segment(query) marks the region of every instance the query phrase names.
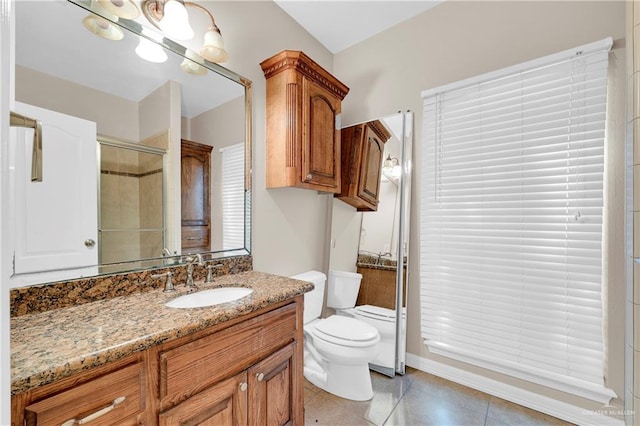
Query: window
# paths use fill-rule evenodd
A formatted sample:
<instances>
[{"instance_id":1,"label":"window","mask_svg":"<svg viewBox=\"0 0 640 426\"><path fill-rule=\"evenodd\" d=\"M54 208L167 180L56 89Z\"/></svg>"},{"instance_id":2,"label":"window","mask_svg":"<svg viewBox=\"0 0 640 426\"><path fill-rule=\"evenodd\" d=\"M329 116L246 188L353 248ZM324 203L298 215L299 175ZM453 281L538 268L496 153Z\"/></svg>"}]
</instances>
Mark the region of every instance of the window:
<instances>
[{"instance_id":1,"label":"window","mask_svg":"<svg viewBox=\"0 0 640 426\"><path fill-rule=\"evenodd\" d=\"M221 153L222 171L222 201L223 233L223 250L239 249L245 247L245 202L244 179L244 144L240 143L226 147L220 149Z\"/></svg>"},{"instance_id":2,"label":"window","mask_svg":"<svg viewBox=\"0 0 640 426\"><path fill-rule=\"evenodd\" d=\"M613 42L609 39L447 86L423 92L424 110L421 211L421 286L422 334L430 351L605 403L615 396L603 383L602 241L604 153L608 52Z\"/></svg>"}]
</instances>

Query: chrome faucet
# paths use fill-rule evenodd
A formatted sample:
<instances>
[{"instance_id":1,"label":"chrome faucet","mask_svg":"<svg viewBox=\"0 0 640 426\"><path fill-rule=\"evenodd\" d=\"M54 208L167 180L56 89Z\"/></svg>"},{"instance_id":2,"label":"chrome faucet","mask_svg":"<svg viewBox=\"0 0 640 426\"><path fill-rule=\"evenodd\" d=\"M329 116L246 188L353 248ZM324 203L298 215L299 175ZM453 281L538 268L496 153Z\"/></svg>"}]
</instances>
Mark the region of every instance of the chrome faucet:
<instances>
[{"instance_id":1,"label":"chrome faucet","mask_svg":"<svg viewBox=\"0 0 640 426\"><path fill-rule=\"evenodd\" d=\"M193 277L193 270L194 264L201 266L203 265L203 261L202 256L199 252L193 256L188 256L184 259L187 264L187 277L186 286L189 292L196 291L198 289L194 282Z\"/></svg>"},{"instance_id":2,"label":"chrome faucet","mask_svg":"<svg viewBox=\"0 0 640 426\"><path fill-rule=\"evenodd\" d=\"M163 292L174 292L175 288L172 282L172 272L168 272L159 274L151 275L151 278L155 278L154 279L166 277L165 286Z\"/></svg>"},{"instance_id":3,"label":"chrome faucet","mask_svg":"<svg viewBox=\"0 0 640 426\"><path fill-rule=\"evenodd\" d=\"M381 264L381 259L384 255L385 257L387 256L391 257L392 255L392 253L388 252L379 252L378 255L377 259L376 264L377 265Z\"/></svg>"},{"instance_id":4,"label":"chrome faucet","mask_svg":"<svg viewBox=\"0 0 640 426\"><path fill-rule=\"evenodd\" d=\"M208 274L207 272L207 277L205 281L205 283L209 283L213 282L213 270L219 268L223 267L223 264L221 263L217 263L219 264L212 265L208 265L207 268Z\"/></svg>"}]
</instances>

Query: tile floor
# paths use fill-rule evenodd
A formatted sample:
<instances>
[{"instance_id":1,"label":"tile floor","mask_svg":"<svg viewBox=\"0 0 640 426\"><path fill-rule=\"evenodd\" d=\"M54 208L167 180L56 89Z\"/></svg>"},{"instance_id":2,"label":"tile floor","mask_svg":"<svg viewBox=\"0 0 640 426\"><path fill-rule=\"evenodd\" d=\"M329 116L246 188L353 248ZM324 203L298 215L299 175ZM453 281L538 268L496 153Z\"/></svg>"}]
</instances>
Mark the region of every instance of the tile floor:
<instances>
[{"instance_id":1,"label":"tile floor","mask_svg":"<svg viewBox=\"0 0 640 426\"><path fill-rule=\"evenodd\" d=\"M392 379L372 371L374 395L372 401L358 402L341 399L318 388L305 380L305 425L360 426L380 425L409 426L427 425L476 426L490 426L569 425L566 422L486 394L414 369L407 369L407 374Z\"/></svg>"}]
</instances>

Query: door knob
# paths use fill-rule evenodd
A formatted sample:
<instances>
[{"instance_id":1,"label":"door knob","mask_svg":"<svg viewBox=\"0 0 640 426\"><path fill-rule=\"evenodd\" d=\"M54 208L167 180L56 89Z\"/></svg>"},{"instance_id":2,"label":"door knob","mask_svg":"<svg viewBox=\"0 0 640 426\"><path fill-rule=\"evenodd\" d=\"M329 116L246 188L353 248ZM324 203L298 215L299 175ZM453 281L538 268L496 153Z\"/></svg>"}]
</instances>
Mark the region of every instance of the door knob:
<instances>
[{"instance_id":1,"label":"door knob","mask_svg":"<svg viewBox=\"0 0 640 426\"><path fill-rule=\"evenodd\" d=\"M262 381L264 378L264 374L262 373L258 373L257 375L256 373L256 377L258 381Z\"/></svg>"},{"instance_id":2,"label":"door knob","mask_svg":"<svg viewBox=\"0 0 640 426\"><path fill-rule=\"evenodd\" d=\"M89 248L94 247L95 245L95 241L92 239L88 239L84 241L84 245Z\"/></svg>"},{"instance_id":3,"label":"door knob","mask_svg":"<svg viewBox=\"0 0 640 426\"><path fill-rule=\"evenodd\" d=\"M244 392L245 391L247 390L247 383L244 382L240 384L240 391Z\"/></svg>"}]
</instances>

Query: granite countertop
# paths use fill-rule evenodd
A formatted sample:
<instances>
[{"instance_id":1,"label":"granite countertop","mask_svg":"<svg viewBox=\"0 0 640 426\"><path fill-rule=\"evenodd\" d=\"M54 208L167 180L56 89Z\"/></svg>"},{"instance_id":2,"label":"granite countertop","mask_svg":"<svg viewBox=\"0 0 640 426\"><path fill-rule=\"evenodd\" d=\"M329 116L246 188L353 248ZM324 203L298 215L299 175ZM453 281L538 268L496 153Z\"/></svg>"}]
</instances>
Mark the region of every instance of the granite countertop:
<instances>
[{"instance_id":1,"label":"granite countertop","mask_svg":"<svg viewBox=\"0 0 640 426\"><path fill-rule=\"evenodd\" d=\"M232 286L250 287L254 290L252 294L236 301L205 308L175 309L164 306L167 301L186 293L185 283L175 283L177 292L165 293L158 289L45 312L11 318L11 353L12 395L26 391L115 360L160 343L186 335L263 308L309 291L313 288L312 284L294 279L251 271L217 277L213 283L196 282L200 290L217 287Z\"/></svg>"}]
</instances>

